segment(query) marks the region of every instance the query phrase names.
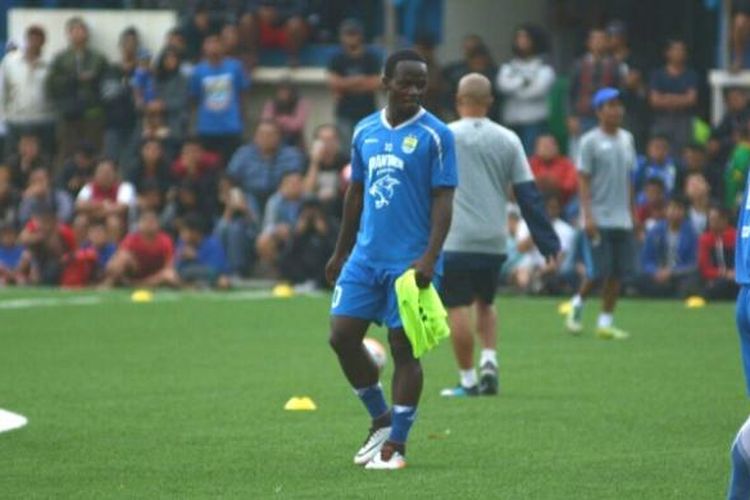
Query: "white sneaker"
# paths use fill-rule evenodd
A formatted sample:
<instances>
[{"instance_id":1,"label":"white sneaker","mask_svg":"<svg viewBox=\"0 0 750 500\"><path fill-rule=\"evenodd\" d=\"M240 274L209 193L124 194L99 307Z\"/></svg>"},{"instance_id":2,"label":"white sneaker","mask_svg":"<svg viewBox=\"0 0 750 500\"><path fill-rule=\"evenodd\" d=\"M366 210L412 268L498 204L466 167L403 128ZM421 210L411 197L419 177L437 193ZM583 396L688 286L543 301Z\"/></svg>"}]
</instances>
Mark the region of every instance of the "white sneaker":
<instances>
[{"instance_id":1,"label":"white sneaker","mask_svg":"<svg viewBox=\"0 0 750 500\"><path fill-rule=\"evenodd\" d=\"M371 461L376 455L378 455L383 445L387 440L390 434L391 428L390 426L388 427L384 427L371 431L362 447L358 451L354 457L354 463L357 465L364 465Z\"/></svg>"},{"instance_id":2,"label":"white sneaker","mask_svg":"<svg viewBox=\"0 0 750 500\"><path fill-rule=\"evenodd\" d=\"M366 464L365 469L372 470L395 470L405 468L407 464L404 456L399 452L395 450L391 445L382 449Z\"/></svg>"},{"instance_id":3,"label":"white sneaker","mask_svg":"<svg viewBox=\"0 0 750 500\"><path fill-rule=\"evenodd\" d=\"M570 333L577 335L581 333L583 329L582 320L582 310L583 308L582 304L575 306L571 304L570 308L566 316L565 326Z\"/></svg>"}]
</instances>

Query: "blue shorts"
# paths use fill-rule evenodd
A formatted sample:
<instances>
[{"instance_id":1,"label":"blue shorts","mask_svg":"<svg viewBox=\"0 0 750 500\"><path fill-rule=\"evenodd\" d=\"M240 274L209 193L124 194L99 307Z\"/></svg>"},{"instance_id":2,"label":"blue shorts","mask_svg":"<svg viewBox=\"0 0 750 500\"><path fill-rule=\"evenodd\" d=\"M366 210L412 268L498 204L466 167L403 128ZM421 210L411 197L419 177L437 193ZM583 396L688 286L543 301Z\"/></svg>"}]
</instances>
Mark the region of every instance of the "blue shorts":
<instances>
[{"instance_id":1,"label":"blue shorts","mask_svg":"<svg viewBox=\"0 0 750 500\"><path fill-rule=\"evenodd\" d=\"M334 289L331 308L331 315L353 317L377 323L391 329L402 328L402 324L398 309L395 287L395 281L409 267L397 268L376 268L361 262L348 260L343 269ZM437 289L441 278L436 273L433 283Z\"/></svg>"},{"instance_id":2,"label":"blue shorts","mask_svg":"<svg viewBox=\"0 0 750 500\"><path fill-rule=\"evenodd\" d=\"M740 345L740 349L744 372L747 392L750 397L750 287L744 284L740 289L737 299L736 308L736 321L739 335Z\"/></svg>"}]
</instances>

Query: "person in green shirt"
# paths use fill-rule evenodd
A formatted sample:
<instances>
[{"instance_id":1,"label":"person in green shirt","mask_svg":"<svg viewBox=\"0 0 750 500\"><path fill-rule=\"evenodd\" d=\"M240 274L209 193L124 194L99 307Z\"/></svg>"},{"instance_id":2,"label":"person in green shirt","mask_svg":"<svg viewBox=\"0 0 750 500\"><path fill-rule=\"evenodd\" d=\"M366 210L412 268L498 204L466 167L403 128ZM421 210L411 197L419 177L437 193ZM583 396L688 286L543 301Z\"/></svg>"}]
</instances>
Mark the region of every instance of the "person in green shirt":
<instances>
[{"instance_id":1,"label":"person in green shirt","mask_svg":"<svg viewBox=\"0 0 750 500\"><path fill-rule=\"evenodd\" d=\"M97 150L101 147L104 124L104 114L100 90L103 78L108 68L108 63L105 56L89 47L89 28L81 17L72 17L66 23L66 31L70 45L54 57L46 82L46 89L58 112L61 129L60 159L66 158L72 155L77 145L84 140L96 146Z\"/></svg>"},{"instance_id":2,"label":"person in green shirt","mask_svg":"<svg viewBox=\"0 0 750 500\"><path fill-rule=\"evenodd\" d=\"M741 130L740 135L740 139L734 148L730 156L724 175L724 203L725 207L731 210L736 210L741 202L741 199L750 162L750 127L747 123Z\"/></svg>"}]
</instances>

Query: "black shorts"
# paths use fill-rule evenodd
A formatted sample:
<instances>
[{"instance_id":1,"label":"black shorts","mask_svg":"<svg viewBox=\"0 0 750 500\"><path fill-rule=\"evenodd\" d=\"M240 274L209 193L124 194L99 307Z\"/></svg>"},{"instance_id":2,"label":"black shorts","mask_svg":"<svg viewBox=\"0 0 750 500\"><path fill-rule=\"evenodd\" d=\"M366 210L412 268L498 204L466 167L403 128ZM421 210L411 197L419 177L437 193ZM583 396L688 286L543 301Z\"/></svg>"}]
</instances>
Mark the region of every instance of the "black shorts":
<instances>
[{"instance_id":1,"label":"black shorts","mask_svg":"<svg viewBox=\"0 0 750 500\"><path fill-rule=\"evenodd\" d=\"M587 276L590 280L607 279L613 278L621 280L631 276L634 272L635 258L637 253L633 231L624 229L612 228L599 228L599 240L593 241L584 234L583 255Z\"/></svg>"},{"instance_id":2,"label":"black shorts","mask_svg":"<svg viewBox=\"0 0 750 500\"><path fill-rule=\"evenodd\" d=\"M504 255L485 254L456 252L445 252L444 272L441 289L441 297L445 306L451 308L471 305L475 300L479 300L485 304L493 304L499 280L500 270L505 259Z\"/></svg>"}]
</instances>

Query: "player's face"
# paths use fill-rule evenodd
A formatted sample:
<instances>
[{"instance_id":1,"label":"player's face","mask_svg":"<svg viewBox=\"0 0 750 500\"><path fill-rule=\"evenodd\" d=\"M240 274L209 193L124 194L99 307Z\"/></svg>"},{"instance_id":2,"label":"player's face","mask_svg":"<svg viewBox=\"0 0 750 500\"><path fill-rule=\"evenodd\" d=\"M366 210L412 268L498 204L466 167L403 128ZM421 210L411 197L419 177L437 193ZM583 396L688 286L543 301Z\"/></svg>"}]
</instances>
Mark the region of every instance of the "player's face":
<instances>
[{"instance_id":1,"label":"player's face","mask_svg":"<svg viewBox=\"0 0 750 500\"><path fill-rule=\"evenodd\" d=\"M35 51L41 51L45 41L44 38L37 33L33 33L28 35L26 40L27 42L27 46L30 50Z\"/></svg>"},{"instance_id":2,"label":"player's face","mask_svg":"<svg viewBox=\"0 0 750 500\"><path fill-rule=\"evenodd\" d=\"M56 228L57 224L56 216L53 214L44 214L36 217L37 224L40 232L45 235L51 235Z\"/></svg>"},{"instance_id":3,"label":"player's face","mask_svg":"<svg viewBox=\"0 0 750 500\"><path fill-rule=\"evenodd\" d=\"M602 31L592 31L589 35L588 41L588 45L589 51L595 54L599 54L603 53L607 50L608 46L606 33Z\"/></svg>"},{"instance_id":4,"label":"player's face","mask_svg":"<svg viewBox=\"0 0 750 500\"><path fill-rule=\"evenodd\" d=\"M709 211L709 227L711 231L718 232L724 231L726 227L726 221L719 210L713 209Z\"/></svg>"},{"instance_id":5,"label":"player's face","mask_svg":"<svg viewBox=\"0 0 750 500\"><path fill-rule=\"evenodd\" d=\"M684 208L677 203L670 203L667 208L666 214L668 221L672 224L679 224L683 221L685 214Z\"/></svg>"},{"instance_id":6,"label":"player's face","mask_svg":"<svg viewBox=\"0 0 750 500\"><path fill-rule=\"evenodd\" d=\"M685 194L692 200L703 198L709 194L709 187L707 182L702 175L693 175L688 178L687 184L685 190Z\"/></svg>"},{"instance_id":7,"label":"player's face","mask_svg":"<svg viewBox=\"0 0 750 500\"><path fill-rule=\"evenodd\" d=\"M362 46L363 40L362 36L356 32L352 32L350 33L343 33L340 38L340 41L345 50L351 52L355 52Z\"/></svg>"},{"instance_id":8,"label":"player's face","mask_svg":"<svg viewBox=\"0 0 750 500\"><path fill-rule=\"evenodd\" d=\"M104 162L99 165L95 173L95 181L100 187L107 188L111 187L116 181L116 171L114 165L109 162Z\"/></svg>"},{"instance_id":9,"label":"player's face","mask_svg":"<svg viewBox=\"0 0 750 500\"><path fill-rule=\"evenodd\" d=\"M7 229L0 231L0 245L7 247L14 245L16 241L16 236L14 230L5 228Z\"/></svg>"},{"instance_id":10,"label":"player's face","mask_svg":"<svg viewBox=\"0 0 750 500\"><path fill-rule=\"evenodd\" d=\"M180 237L186 244L191 245L196 245L200 243L201 237L200 233L191 228L183 227L180 231Z\"/></svg>"},{"instance_id":11,"label":"player's face","mask_svg":"<svg viewBox=\"0 0 750 500\"><path fill-rule=\"evenodd\" d=\"M522 54L530 54L533 49L533 42L528 32L524 30L519 30L515 36L515 44L518 50Z\"/></svg>"},{"instance_id":12,"label":"player's face","mask_svg":"<svg viewBox=\"0 0 750 500\"><path fill-rule=\"evenodd\" d=\"M144 235L151 236L155 235L159 230L159 221L154 213L149 212L149 213L143 215L139 222L139 229Z\"/></svg>"},{"instance_id":13,"label":"player's face","mask_svg":"<svg viewBox=\"0 0 750 500\"><path fill-rule=\"evenodd\" d=\"M536 154L543 159L547 161L551 160L558 156L559 152L556 140L551 136L542 136L538 138L536 148Z\"/></svg>"},{"instance_id":14,"label":"player's face","mask_svg":"<svg viewBox=\"0 0 750 500\"><path fill-rule=\"evenodd\" d=\"M100 224L97 224L90 227L88 231L88 237L90 241L94 246L99 247L103 246L107 241L107 234L106 230L104 226Z\"/></svg>"},{"instance_id":15,"label":"player's face","mask_svg":"<svg viewBox=\"0 0 750 500\"><path fill-rule=\"evenodd\" d=\"M733 111L740 111L744 110L747 106L748 100L747 95L744 91L740 90L733 90L728 93L727 99L727 107Z\"/></svg>"},{"instance_id":16,"label":"player's face","mask_svg":"<svg viewBox=\"0 0 750 500\"><path fill-rule=\"evenodd\" d=\"M389 106L393 106L397 111L404 114L415 113L418 111L427 83L427 68L426 64L415 61L401 61L396 65L393 76L391 79L385 81L389 94Z\"/></svg>"},{"instance_id":17,"label":"player's face","mask_svg":"<svg viewBox=\"0 0 750 500\"><path fill-rule=\"evenodd\" d=\"M668 155L669 147L666 141L662 139L652 139L648 145L648 155L652 160L656 162L661 163L665 161Z\"/></svg>"},{"instance_id":18,"label":"player's face","mask_svg":"<svg viewBox=\"0 0 750 500\"><path fill-rule=\"evenodd\" d=\"M295 174L288 174L283 178L279 189L285 198L293 200L301 198L304 189L301 175Z\"/></svg>"},{"instance_id":19,"label":"player's face","mask_svg":"<svg viewBox=\"0 0 750 500\"><path fill-rule=\"evenodd\" d=\"M38 156L39 152L39 143L38 139L34 136L22 136L19 142L18 146L20 155L26 158L32 158Z\"/></svg>"},{"instance_id":20,"label":"player's face","mask_svg":"<svg viewBox=\"0 0 750 500\"><path fill-rule=\"evenodd\" d=\"M327 127L322 129L318 132L317 139L321 141L325 147L326 151L333 152L338 152L340 148L340 141L336 130L331 127Z\"/></svg>"},{"instance_id":21,"label":"player's face","mask_svg":"<svg viewBox=\"0 0 750 500\"><path fill-rule=\"evenodd\" d=\"M602 123L603 124L610 127L619 127L622 123L624 113L624 109L622 103L616 99L607 102L601 106L597 113Z\"/></svg>"},{"instance_id":22,"label":"player's face","mask_svg":"<svg viewBox=\"0 0 750 500\"><path fill-rule=\"evenodd\" d=\"M662 203L664 199L664 193L663 189L659 186L654 184L649 184L644 188L644 192L646 200L649 205L657 205Z\"/></svg>"},{"instance_id":23,"label":"player's face","mask_svg":"<svg viewBox=\"0 0 750 500\"><path fill-rule=\"evenodd\" d=\"M667 50L666 55L667 61L673 64L680 64L684 63L687 59L687 49L684 43L680 42L676 42L671 44Z\"/></svg>"},{"instance_id":24,"label":"player's face","mask_svg":"<svg viewBox=\"0 0 750 500\"><path fill-rule=\"evenodd\" d=\"M262 152L266 152L275 151L280 146L281 136L279 129L271 123L262 123L256 130L254 138L255 142Z\"/></svg>"},{"instance_id":25,"label":"player's face","mask_svg":"<svg viewBox=\"0 0 750 500\"><path fill-rule=\"evenodd\" d=\"M155 141L151 141L144 144L142 148L142 156L145 162L152 164L158 162L161 157L162 153L161 147L160 143Z\"/></svg>"},{"instance_id":26,"label":"player's face","mask_svg":"<svg viewBox=\"0 0 750 500\"><path fill-rule=\"evenodd\" d=\"M78 23L74 23L70 28L68 34L70 43L76 46L80 46L84 45L87 41L88 37L88 33L87 28L83 25Z\"/></svg>"},{"instance_id":27,"label":"player's face","mask_svg":"<svg viewBox=\"0 0 750 500\"><path fill-rule=\"evenodd\" d=\"M46 171L41 169L36 169L31 175L29 179L29 185L34 186L40 191L47 192L49 188L49 177Z\"/></svg>"},{"instance_id":28,"label":"player's face","mask_svg":"<svg viewBox=\"0 0 750 500\"><path fill-rule=\"evenodd\" d=\"M222 43L219 37L215 35L213 35L206 38L204 42L203 48L205 56L209 58L220 58L222 55Z\"/></svg>"}]
</instances>

